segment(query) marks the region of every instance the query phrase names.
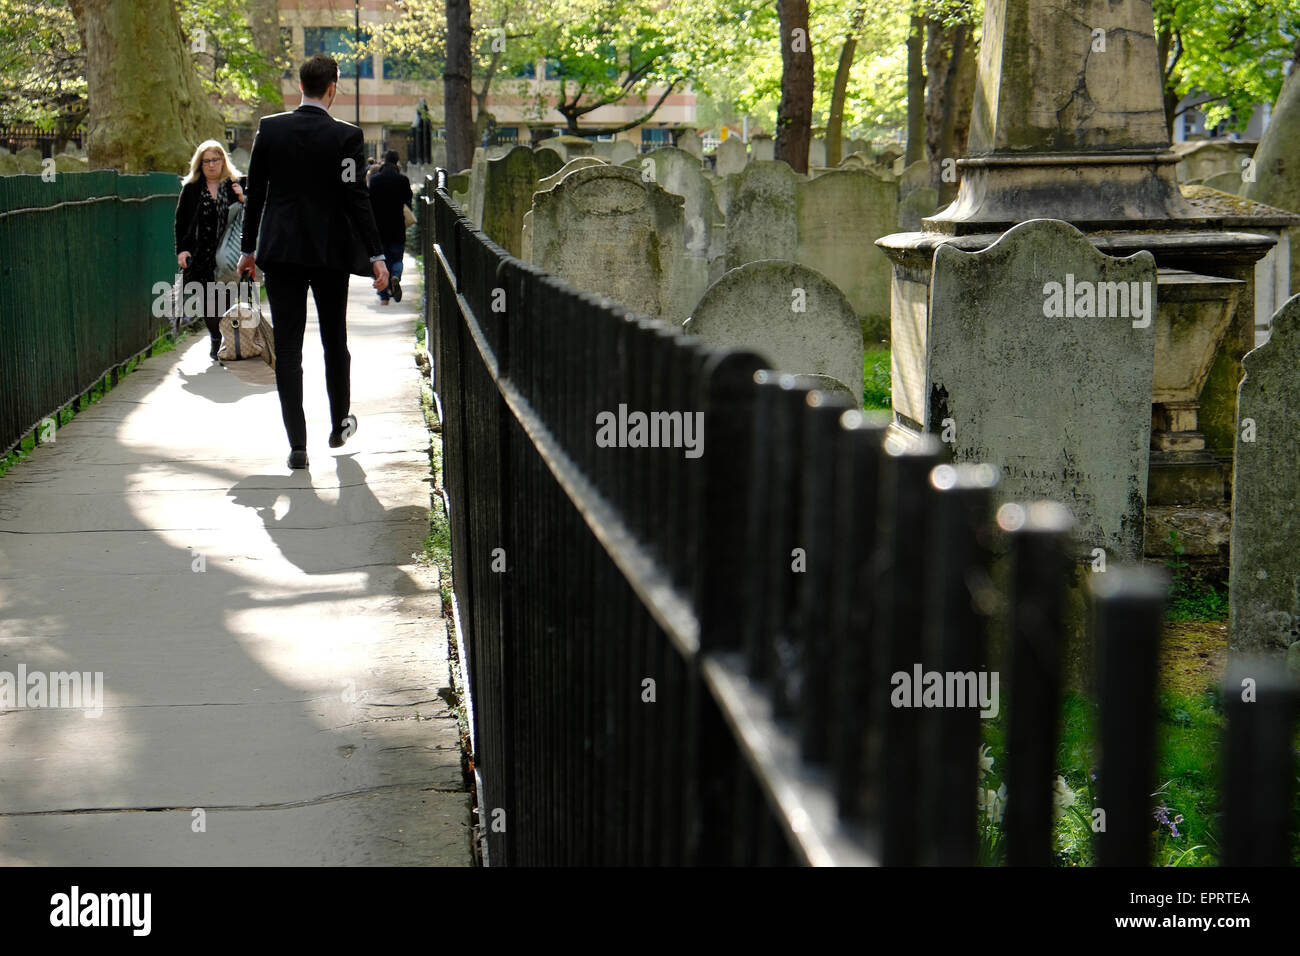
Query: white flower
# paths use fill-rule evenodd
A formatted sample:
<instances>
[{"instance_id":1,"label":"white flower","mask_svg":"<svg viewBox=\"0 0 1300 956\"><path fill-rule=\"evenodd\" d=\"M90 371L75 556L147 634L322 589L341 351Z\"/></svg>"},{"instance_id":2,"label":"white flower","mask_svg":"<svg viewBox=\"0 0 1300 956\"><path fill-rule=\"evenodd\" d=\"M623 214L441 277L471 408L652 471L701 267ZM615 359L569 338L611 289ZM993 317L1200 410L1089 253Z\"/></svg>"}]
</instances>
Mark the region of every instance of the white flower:
<instances>
[{"instance_id":1,"label":"white flower","mask_svg":"<svg viewBox=\"0 0 1300 956\"><path fill-rule=\"evenodd\" d=\"M1055 801L1056 807L1060 810L1073 806L1077 800L1077 795L1068 785L1063 776L1058 775L1055 785Z\"/></svg>"},{"instance_id":2,"label":"white flower","mask_svg":"<svg viewBox=\"0 0 1300 956\"><path fill-rule=\"evenodd\" d=\"M991 769L993 764L994 760L989 754L989 748L986 744L979 748L979 757L978 759L981 777Z\"/></svg>"}]
</instances>

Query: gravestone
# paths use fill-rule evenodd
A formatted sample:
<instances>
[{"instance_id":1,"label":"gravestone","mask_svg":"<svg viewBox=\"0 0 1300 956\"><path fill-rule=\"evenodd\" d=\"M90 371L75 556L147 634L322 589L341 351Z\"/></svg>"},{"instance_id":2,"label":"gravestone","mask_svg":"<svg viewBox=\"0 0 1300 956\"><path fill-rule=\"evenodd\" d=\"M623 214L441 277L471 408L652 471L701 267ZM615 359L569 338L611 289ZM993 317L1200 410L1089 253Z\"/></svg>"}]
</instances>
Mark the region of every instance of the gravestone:
<instances>
[{"instance_id":1,"label":"gravestone","mask_svg":"<svg viewBox=\"0 0 1300 956\"><path fill-rule=\"evenodd\" d=\"M715 153L715 171L721 176L725 176L743 171L746 165L747 157L745 144L741 142L739 138L732 136L720 143Z\"/></svg>"},{"instance_id":2,"label":"gravestone","mask_svg":"<svg viewBox=\"0 0 1300 956\"><path fill-rule=\"evenodd\" d=\"M466 211L467 216L476 226L481 228L486 191L486 173L487 159L486 150L482 147L477 147L474 151L469 172L469 184Z\"/></svg>"},{"instance_id":3,"label":"gravestone","mask_svg":"<svg viewBox=\"0 0 1300 956\"><path fill-rule=\"evenodd\" d=\"M931 173L929 161L919 160L906 166L899 178L899 191L900 199L904 198L914 190L931 185Z\"/></svg>"},{"instance_id":4,"label":"gravestone","mask_svg":"<svg viewBox=\"0 0 1300 956\"><path fill-rule=\"evenodd\" d=\"M809 148L808 163L809 169L826 167L827 163L827 154L825 141L819 138L811 140Z\"/></svg>"},{"instance_id":5,"label":"gravestone","mask_svg":"<svg viewBox=\"0 0 1300 956\"><path fill-rule=\"evenodd\" d=\"M42 170L42 157L40 151L33 147L26 147L17 151L16 158L20 172L27 174L40 174Z\"/></svg>"},{"instance_id":6,"label":"gravestone","mask_svg":"<svg viewBox=\"0 0 1300 956\"><path fill-rule=\"evenodd\" d=\"M448 176L448 190L453 200L468 219L468 209L470 182L470 170L464 170Z\"/></svg>"},{"instance_id":7,"label":"gravestone","mask_svg":"<svg viewBox=\"0 0 1300 956\"><path fill-rule=\"evenodd\" d=\"M1300 472L1297 468L1297 436L1300 432L1300 377L1295 373L1300 359L1300 296L1294 296L1273 316L1271 339L1243 358L1245 376L1239 386L1232 505L1229 646L1235 652L1283 653L1300 639L1300 524L1295 504L1300 498Z\"/></svg>"},{"instance_id":8,"label":"gravestone","mask_svg":"<svg viewBox=\"0 0 1300 956\"><path fill-rule=\"evenodd\" d=\"M840 168L851 169L863 169L870 168L875 165L874 160L867 154L860 152L853 152L843 158L840 164Z\"/></svg>"},{"instance_id":9,"label":"gravestone","mask_svg":"<svg viewBox=\"0 0 1300 956\"><path fill-rule=\"evenodd\" d=\"M1241 175L1242 160L1250 158L1253 151L1249 143L1209 142L1172 144L1172 150L1181 157L1176 166L1176 174L1181 183L1196 180L1203 182L1219 173L1232 172Z\"/></svg>"},{"instance_id":10,"label":"gravestone","mask_svg":"<svg viewBox=\"0 0 1300 956\"><path fill-rule=\"evenodd\" d=\"M830 376L812 373L800 373L794 375L794 387L798 389L816 389L827 393L839 395L861 406L863 396L854 394L851 388L843 382Z\"/></svg>"},{"instance_id":11,"label":"gravestone","mask_svg":"<svg viewBox=\"0 0 1300 956\"><path fill-rule=\"evenodd\" d=\"M635 145L627 140L619 139L613 143L609 160L610 164L620 164L630 159L634 158L638 155L638 151Z\"/></svg>"},{"instance_id":12,"label":"gravestone","mask_svg":"<svg viewBox=\"0 0 1300 956\"><path fill-rule=\"evenodd\" d=\"M897 231L897 186L872 171L837 169L810 180L795 174L785 162L752 162L738 178L727 212L725 265L732 269L751 261L774 258L788 259L817 270L837 285L852 304L861 321L863 335L873 342L888 337L891 266L874 240Z\"/></svg>"},{"instance_id":13,"label":"gravestone","mask_svg":"<svg viewBox=\"0 0 1300 956\"><path fill-rule=\"evenodd\" d=\"M937 190L927 186L912 190L898 203L898 224L901 232L921 231L923 219L935 214L938 208L939 198Z\"/></svg>"},{"instance_id":14,"label":"gravestone","mask_svg":"<svg viewBox=\"0 0 1300 956\"><path fill-rule=\"evenodd\" d=\"M597 141L592 144L591 156L602 159L608 162L611 159L614 142L610 141Z\"/></svg>"},{"instance_id":15,"label":"gravestone","mask_svg":"<svg viewBox=\"0 0 1300 956\"><path fill-rule=\"evenodd\" d=\"M680 133L676 140L676 147L702 161L703 157L703 148L701 139L696 131L688 129Z\"/></svg>"},{"instance_id":16,"label":"gravestone","mask_svg":"<svg viewBox=\"0 0 1300 956\"><path fill-rule=\"evenodd\" d=\"M487 159L483 179L481 225L483 232L514 256L521 256L520 240L523 216L531 207L534 193L538 190L540 180L557 172L554 159L547 153L535 153L527 147L516 146L500 159Z\"/></svg>"},{"instance_id":17,"label":"gravestone","mask_svg":"<svg viewBox=\"0 0 1300 956\"><path fill-rule=\"evenodd\" d=\"M1149 457L1154 350L1156 267L1149 251L1120 259L1101 254L1075 227L1058 220L1033 220L1013 227L988 248L970 254L945 243L935 250L929 329L911 328L904 339L896 325L893 342L895 411L949 442L955 461L986 462L1002 468L1001 494L1008 500L1052 499L1069 507L1077 522L1082 558L1104 549L1107 562L1136 562L1142 559L1146 486ZM921 364L904 360L901 369L924 367L924 380L901 377L899 359L920 349Z\"/></svg>"},{"instance_id":18,"label":"gravestone","mask_svg":"<svg viewBox=\"0 0 1300 956\"><path fill-rule=\"evenodd\" d=\"M727 241L726 264L728 269L734 269L748 262L766 259L788 259L797 262L798 244L798 231L796 215L798 175L783 161L752 163L737 175L727 211Z\"/></svg>"},{"instance_id":19,"label":"gravestone","mask_svg":"<svg viewBox=\"0 0 1300 956\"><path fill-rule=\"evenodd\" d=\"M1216 189L1234 195L1238 195L1244 185L1241 172L1234 170L1229 170L1211 176L1205 179L1202 184L1210 188Z\"/></svg>"},{"instance_id":20,"label":"gravestone","mask_svg":"<svg viewBox=\"0 0 1300 956\"><path fill-rule=\"evenodd\" d=\"M774 138L766 134L755 134L750 141L751 159L755 161L773 161L775 157L775 145Z\"/></svg>"},{"instance_id":21,"label":"gravestone","mask_svg":"<svg viewBox=\"0 0 1300 956\"><path fill-rule=\"evenodd\" d=\"M693 303L685 303L681 280L683 256L683 198L670 194L654 183L644 182L638 173L624 166L603 165L574 170L549 191L535 194L532 212L532 261L540 268L561 277L582 290L605 295L629 310L680 324Z\"/></svg>"},{"instance_id":22,"label":"gravestone","mask_svg":"<svg viewBox=\"0 0 1300 956\"><path fill-rule=\"evenodd\" d=\"M54 157L55 169L58 172L85 172L89 171L88 163L86 160L65 154L60 154Z\"/></svg>"},{"instance_id":23,"label":"gravestone","mask_svg":"<svg viewBox=\"0 0 1300 956\"><path fill-rule=\"evenodd\" d=\"M430 155L431 153L430 164L436 168L446 168L447 158L447 148L445 140L436 139L431 142Z\"/></svg>"},{"instance_id":24,"label":"gravestone","mask_svg":"<svg viewBox=\"0 0 1300 956\"><path fill-rule=\"evenodd\" d=\"M683 239L685 252L681 281L684 285L683 294L691 306L703 295L711 280L719 277L725 269L725 220L717 204L712 186L699 162L689 154L673 147L661 147L641 156L638 161L639 175L657 183L668 192L682 197L685 227Z\"/></svg>"},{"instance_id":25,"label":"gravestone","mask_svg":"<svg viewBox=\"0 0 1300 956\"><path fill-rule=\"evenodd\" d=\"M561 148L557 149L550 146L534 147L534 152L539 155L548 152L554 155L557 168L562 167L566 162L564 150Z\"/></svg>"},{"instance_id":26,"label":"gravestone","mask_svg":"<svg viewBox=\"0 0 1300 956\"><path fill-rule=\"evenodd\" d=\"M230 153L231 162L243 173L247 172L251 154L247 149L239 148Z\"/></svg>"},{"instance_id":27,"label":"gravestone","mask_svg":"<svg viewBox=\"0 0 1300 956\"><path fill-rule=\"evenodd\" d=\"M0 175L14 175L20 173L20 167L16 156L4 149L0 148Z\"/></svg>"},{"instance_id":28,"label":"gravestone","mask_svg":"<svg viewBox=\"0 0 1300 956\"><path fill-rule=\"evenodd\" d=\"M847 386L855 397L855 404L861 406L863 386L863 342L858 320L851 305L835 285L818 272L792 261L767 259L748 263L728 272L712 285L694 308L684 330L713 346L751 349L764 356L775 370L830 376Z\"/></svg>"},{"instance_id":29,"label":"gravestone","mask_svg":"<svg viewBox=\"0 0 1300 956\"><path fill-rule=\"evenodd\" d=\"M533 213L531 209L524 215L521 226L521 241L520 239L521 250L519 258L526 262L532 262L532 225Z\"/></svg>"},{"instance_id":30,"label":"gravestone","mask_svg":"<svg viewBox=\"0 0 1300 956\"><path fill-rule=\"evenodd\" d=\"M572 159L553 174L539 180L535 192L549 191L570 173L578 169L604 164L603 160L594 156L585 156Z\"/></svg>"},{"instance_id":31,"label":"gravestone","mask_svg":"<svg viewBox=\"0 0 1300 956\"><path fill-rule=\"evenodd\" d=\"M863 335L873 343L889 337L892 266L882 250L875 245L876 240L897 230L898 217L897 186L872 172L836 169L808 181L796 182L797 205L795 218L797 239L794 260L821 272L845 294L861 321Z\"/></svg>"}]
</instances>

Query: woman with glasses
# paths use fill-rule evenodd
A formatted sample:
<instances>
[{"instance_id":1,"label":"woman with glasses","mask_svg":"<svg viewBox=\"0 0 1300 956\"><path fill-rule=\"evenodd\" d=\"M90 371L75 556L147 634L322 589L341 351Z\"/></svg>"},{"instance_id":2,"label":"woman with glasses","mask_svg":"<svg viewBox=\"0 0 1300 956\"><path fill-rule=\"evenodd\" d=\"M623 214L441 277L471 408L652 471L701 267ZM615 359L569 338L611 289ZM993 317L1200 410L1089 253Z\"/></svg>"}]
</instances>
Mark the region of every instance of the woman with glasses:
<instances>
[{"instance_id":1,"label":"woman with glasses","mask_svg":"<svg viewBox=\"0 0 1300 956\"><path fill-rule=\"evenodd\" d=\"M217 247L226 228L230 204L244 201L242 174L234 167L223 145L214 139L199 144L190 161L188 172L183 178L175 219L177 262L183 273L184 288L188 290L192 281L203 284L204 320L211 337L210 356L215 359L220 345L220 315L207 315L207 283L215 281Z\"/></svg>"}]
</instances>

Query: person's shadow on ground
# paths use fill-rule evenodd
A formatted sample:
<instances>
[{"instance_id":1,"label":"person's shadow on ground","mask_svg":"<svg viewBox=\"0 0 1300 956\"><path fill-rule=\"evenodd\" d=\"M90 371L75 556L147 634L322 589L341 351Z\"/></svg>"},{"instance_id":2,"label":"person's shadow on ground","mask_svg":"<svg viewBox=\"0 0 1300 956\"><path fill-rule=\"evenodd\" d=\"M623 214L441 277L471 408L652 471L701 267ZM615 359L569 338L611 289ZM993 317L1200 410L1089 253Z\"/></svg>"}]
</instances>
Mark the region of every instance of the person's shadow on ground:
<instances>
[{"instance_id":1,"label":"person's shadow on ground","mask_svg":"<svg viewBox=\"0 0 1300 956\"><path fill-rule=\"evenodd\" d=\"M289 475L251 475L237 482L227 493L236 504L253 509L261 520L268 536L286 559L306 574L329 574L343 572L372 564L371 555L360 561L356 552L356 524L393 523L408 527L418 521L427 533L428 511L412 505L386 509L368 486L365 471L351 455L335 457L339 487L337 504L323 500L305 471ZM419 588L405 575L395 589L395 593L415 593ZM376 551L392 551L381 533L370 536ZM287 498L288 508L277 516L277 507L281 498Z\"/></svg>"}]
</instances>

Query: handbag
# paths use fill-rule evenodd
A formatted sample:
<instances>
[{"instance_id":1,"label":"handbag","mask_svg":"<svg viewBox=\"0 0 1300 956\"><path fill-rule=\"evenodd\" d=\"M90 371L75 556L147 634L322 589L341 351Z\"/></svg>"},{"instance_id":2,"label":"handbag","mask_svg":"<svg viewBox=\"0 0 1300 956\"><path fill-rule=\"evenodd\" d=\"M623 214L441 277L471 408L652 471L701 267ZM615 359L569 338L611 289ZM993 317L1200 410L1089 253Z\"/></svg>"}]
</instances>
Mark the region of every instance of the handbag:
<instances>
[{"instance_id":1,"label":"handbag","mask_svg":"<svg viewBox=\"0 0 1300 956\"><path fill-rule=\"evenodd\" d=\"M402 208L404 221L407 228L414 226L417 222L417 218L409 206L403 205Z\"/></svg>"},{"instance_id":2,"label":"handbag","mask_svg":"<svg viewBox=\"0 0 1300 956\"><path fill-rule=\"evenodd\" d=\"M275 364L274 332L269 320L262 316L258 302L246 303L237 303L225 312L220 321L221 344L217 354L221 361L237 361L261 356L273 369Z\"/></svg>"},{"instance_id":3,"label":"handbag","mask_svg":"<svg viewBox=\"0 0 1300 956\"><path fill-rule=\"evenodd\" d=\"M238 262L241 256L242 228L244 203L232 202L228 215L226 227L217 247L215 259L215 280L223 283L237 281L239 277L237 270Z\"/></svg>"}]
</instances>

